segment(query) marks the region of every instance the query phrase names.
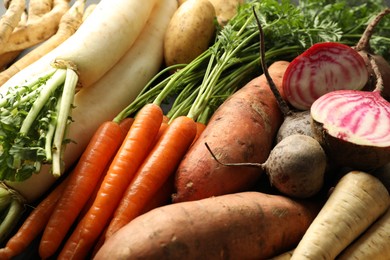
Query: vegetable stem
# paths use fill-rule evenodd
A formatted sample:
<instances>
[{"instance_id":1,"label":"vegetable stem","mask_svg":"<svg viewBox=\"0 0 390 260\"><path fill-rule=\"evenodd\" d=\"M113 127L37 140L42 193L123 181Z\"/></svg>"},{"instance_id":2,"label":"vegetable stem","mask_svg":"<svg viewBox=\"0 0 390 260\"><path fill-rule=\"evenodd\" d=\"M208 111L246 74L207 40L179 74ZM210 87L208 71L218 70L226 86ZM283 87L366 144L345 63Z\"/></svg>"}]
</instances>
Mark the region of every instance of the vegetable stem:
<instances>
[{"instance_id":1,"label":"vegetable stem","mask_svg":"<svg viewBox=\"0 0 390 260\"><path fill-rule=\"evenodd\" d=\"M62 84L65 79L66 75L66 70L58 69L53 75L45 84L37 99L36 100L33 104L24 121L20 129L20 134L25 134L29 131L31 126L37 117L38 114L51 96L54 91Z\"/></svg>"},{"instance_id":2,"label":"vegetable stem","mask_svg":"<svg viewBox=\"0 0 390 260\"><path fill-rule=\"evenodd\" d=\"M60 101L60 107L59 107L57 123L53 143L53 153L52 172L55 177L59 177L61 174L61 156L63 149L63 141L68 123L70 112L71 107L73 102L74 96L75 91L78 80L78 74L72 69L68 68L64 71L66 71L66 79L64 85L64 89Z\"/></svg>"}]
</instances>

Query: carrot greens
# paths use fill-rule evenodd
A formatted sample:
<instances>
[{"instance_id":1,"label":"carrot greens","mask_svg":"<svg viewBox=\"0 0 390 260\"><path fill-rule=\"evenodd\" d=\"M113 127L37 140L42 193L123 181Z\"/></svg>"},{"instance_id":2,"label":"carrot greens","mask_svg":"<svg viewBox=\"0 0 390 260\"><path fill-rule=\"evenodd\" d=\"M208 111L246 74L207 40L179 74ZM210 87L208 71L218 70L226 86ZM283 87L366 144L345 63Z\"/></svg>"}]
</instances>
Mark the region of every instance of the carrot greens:
<instances>
[{"instance_id":1,"label":"carrot greens","mask_svg":"<svg viewBox=\"0 0 390 260\"><path fill-rule=\"evenodd\" d=\"M354 1L337 1L339 2L317 0L313 1L303 0L296 5L286 0L279 1L271 0L258 1L253 0L246 2L240 6L236 15L223 27L218 28L214 42L207 50L188 64L181 64L166 68L159 76L151 80L143 92L137 97L135 101L119 114L117 119L134 114L143 105L156 99L158 103L174 101L168 112L168 117L172 119L177 116L186 113L195 120L202 114L202 120L207 121L204 110L207 106L209 116L234 91L255 76L262 73L259 57L259 34L252 10L254 8L258 13L267 40L265 44L267 63L272 63L277 60L291 60L316 42L338 42L353 46L360 37L373 14L386 6L384 2L375 0L358 4ZM384 56L389 50L389 34L384 33L372 36L372 48ZM385 32L389 25L389 21L383 21L378 30ZM160 80L168 71L176 71Z\"/></svg>"}]
</instances>

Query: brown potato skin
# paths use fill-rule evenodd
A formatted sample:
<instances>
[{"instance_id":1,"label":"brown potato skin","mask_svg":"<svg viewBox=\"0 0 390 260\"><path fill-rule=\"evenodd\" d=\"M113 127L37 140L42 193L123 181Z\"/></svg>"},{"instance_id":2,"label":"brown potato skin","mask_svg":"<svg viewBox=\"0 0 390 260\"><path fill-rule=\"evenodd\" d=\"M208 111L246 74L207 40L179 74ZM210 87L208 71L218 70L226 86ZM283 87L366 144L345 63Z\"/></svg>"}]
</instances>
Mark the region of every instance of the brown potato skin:
<instances>
[{"instance_id":1,"label":"brown potato skin","mask_svg":"<svg viewBox=\"0 0 390 260\"><path fill-rule=\"evenodd\" d=\"M277 195L273 195L257 192L243 192L204 199L202 200L167 205L148 212L135 219L117 232L102 246L95 256L94 260L119 259L188 259L265 259L279 254L294 247L299 241L319 210L320 203L306 204L304 202Z\"/></svg>"},{"instance_id":2,"label":"brown potato skin","mask_svg":"<svg viewBox=\"0 0 390 260\"><path fill-rule=\"evenodd\" d=\"M164 43L164 60L167 67L175 64L187 64L202 53L208 48L213 37L216 29L214 21L216 15L214 7L208 0L188 0L181 4L172 17L165 34Z\"/></svg>"},{"instance_id":3,"label":"brown potato skin","mask_svg":"<svg viewBox=\"0 0 390 260\"><path fill-rule=\"evenodd\" d=\"M215 161L205 146L206 141L212 151L221 162L228 163L261 163L265 162L272 148L274 139L278 129L283 121L283 117L271 90L264 75L261 75L251 81L227 99L217 110L210 119L205 129L184 157L175 174L175 179L176 192L173 196L173 202L178 202L201 199L207 197L243 191L251 189L263 174L261 168L241 166L224 166ZM282 95L281 85L283 75L289 63L285 61L279 61L269 66L269 72Z\"/></svg>"},{"instance_id":4,"label":"brown potato skin","mask_svg":"<svg viewBox=\"0 0 390 260\"><path fill-rule=\"evenodd\" d=\"M237 12L237 9L239 5L244 3L244 0L209 0L213 5L215 9L218 22L221 26L223 26L227 24L229 20L235 16Z\"/></svg>"}]
</instances>

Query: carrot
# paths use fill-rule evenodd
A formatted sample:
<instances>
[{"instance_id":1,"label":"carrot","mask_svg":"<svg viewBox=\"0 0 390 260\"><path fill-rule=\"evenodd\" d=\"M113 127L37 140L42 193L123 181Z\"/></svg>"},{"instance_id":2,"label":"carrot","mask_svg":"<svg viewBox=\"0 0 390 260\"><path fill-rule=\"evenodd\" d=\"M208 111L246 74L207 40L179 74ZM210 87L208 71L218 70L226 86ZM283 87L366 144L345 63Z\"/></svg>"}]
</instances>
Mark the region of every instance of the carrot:
<instances>
[{"instance_id":1,"label":"carrot","mask_svg":"<svg viewBox=\"0 0 390 260\"><path fill-rule=\"evenodd\" d=\"M106 234L106 239L108 238L118 230L139 215L140 215L145 206L146 202L150 200L162 186L169 177L175 171L177 166L191 144L196 134L196 123L191 118L184 116L180 116L171 122L155 146L137 172L121 200L108 227Z\"/></svg>"},{"instance_id":2,"label":"carrot","mask_svg":"<svg viewBox=\"0 0 390 260\"><path fill-rule=\"evenodd\" d=\"M386 260L390 255L390 245L389 241L390 235L390 209L387 209L386 213L377 220L369 229L365 231L361 237L360 237L346 248L336 259L342 260L351 259L365 259Z\"/></svg>"},{"instance_id":3,"label":"carrot","mask_svg":"<svg viewBox=\"0 0 390 260\"><path fill-rule=\"evenodd\" d=\"M4 248L0 248L0 259L10 259L24 252L34 239L36 239L43 231L58 201L63 194L63 192L67 184L67 179L65 179L57 186L37 205L23 222L23 223L16 233L9 239Z\"/></svg>"},{"instance_id":4,"label":"carrot","mask_svg":"<svg viewBox=\"0 0 390 260\"><path fill-rule=\"evenodd\" d=\"M390 198L389 193L386 188L377 178L370 174L359 171L352 171L345 174L337 183L318 215L314 220L295 249L291 258L292 260L299 259L334 259L354 240L361 234L390 207Z\"/></svg>"},{"instance_id":5,"label":"carrot","mask_svg":"<svg viewBox=\"0 0 390 260\"><path fill-rule=\"evenodd\" d=\"M191 147L176 171L176 193L173 198L173 202L178 202L192 200L246 190L254 185L260 176L259 170L249 167L236 168L221 166L212 157L204 144L208 143L223 162L264 162L270 153L277 130L282 122L282 116L264 75L260 75L229 97L214 113L207 124L206 128ZM281 89L281 83L284 72L288 66L288 62L280 61L274 63L270 66L269 71L277 87Z\"/></svg>"},{"instance_id":6,"label":"carrot","mask_svg":"<svg viewBox=\"0 0 390 260\"><path fill-rule=\"evenodd\" d=\"M74 107L72 111L72 122L69 127L67 139L75 141L67 144L64 155L64 165L66 169L78 159L96 130L104 121L110 120L130 102L161 67L162 59L162 39L168 22L171 15L176 8L177 4L175 0L157 1L163 3L162 8L156 8L137 39L131 47L107 73L98 80L90 87L81 89L74 95ZM19 192L27 201L32 202L42 195L56 180L50 173L50 167L44 166L39 173L34 175L22 182L15 182L7 181L7 184ZM119 30L105 32L98 24L102 22L115 21L119 19L124 23L123 16L127 16L126 23L135 18L135 26L142 26L142 22L148 15L142 16L140 11L135 12L120 12L120 14L112 8L96 7L82 26L89 20L94 26L87 26L88 30L92 28L99 29L100 34L108 33L107 39L112 39L111 34ZM142 14L148 11L149 6L154 3L149 2L139 8L120 8L121 4L131 5L140 3L139 1L127 0L119 3L114 7L123 10L142 10ZM0 87L0 93L4 96L12 85L11 81L22 74L26 76L33 72L26 68ZM43 60L50 63L55 54L51 53L44 56L32 66L36 68L45 64ZM106 19L102 14L103 10L113 11L115 19ZM135 32L130 28L130 38L136 37ZM75 36L79 30L71 37L84 38L79 34ZM96 34L97 38L96 42L101 48L100 39ZM74 39L79 48L82 44L78 40ZM105 51L101 51L99 57L104 55ZM89 43L93 42L91 38L87 37ZM57 49L52 51L57 53L61 51ZM87 63L92 67L91 59ZM124 25L116 23L119 28ZM114 36L119 37L124 35L119 34ZM108 29L114 25L110 23ZM120 40L114 42L119 45ZM68 47L65 52L71 51ZM107 4L113 4L109 0ZM97 11L98 15L92 15ZM124 26L127 30L130 26ZM88 32L86 27L84 33ZM85 48L91 50L96 48ZM120 32L125 33L121 28ZM150 50L145 53L145 49ZM142 18L138 19L139 14Z\"/></svg>"},{"instance_id":7,"label":"carrot","mask_svg":"<svg viewBox=\"0 0 390 260\"><path fill-rule=\"evenodd\" d=\"M147 155L155 137L161 125L163 117L163 113L161 108L153 104L148 104L141 109L137 114L131 127L126 137L114 158L99 189L96 197L91 207L78 224L65 244L59 255L60 258L72 258L81 259L86 257L101 233L109 221L113 213L135 173Z\"/></svg>"},{"instance_id":8,"label":"carrot","mask_svg":"<svg viewBox=\"0 0 390 260\"><path fill-rule=\"evenodd\" d=\"M193 141L193 143L198 139L201 134L205 129L206 128L206 124L198 121L196 123L197 128L197 132L195 137Z\"/></svg>"},{"instance_id":9,"label":"carrot","mask_svg":"<svg viewBox=\"0 0 390 260\"><path fill-rule=\"evenodd\" d=\"M121 144L124 138L121 127L116 123L112 121L107 121L100 126L95 133L70 176L67 186L62 196L59 200L47 224L40 242L39 249L39 253L42 259L46 259L54 254L57 250L77 217L93 192L97 184L107 165L114 156Z\"/></svg>"},{"instance_id":10,"label":"carrot","mask_svg":"<svg viewBox=\"0 0 390 260\"><path fill-rule=\"evenodd\" d=\"M118 231L105 242L95 256L94 260L107 259L265 259L287 250L297 244L318 212L321 205L318 201L304 201L294 200L287 197L256 192L244 192L212 197L200 200L172 204L154 209L136 218Z\"/></svg>"}]
</instances>

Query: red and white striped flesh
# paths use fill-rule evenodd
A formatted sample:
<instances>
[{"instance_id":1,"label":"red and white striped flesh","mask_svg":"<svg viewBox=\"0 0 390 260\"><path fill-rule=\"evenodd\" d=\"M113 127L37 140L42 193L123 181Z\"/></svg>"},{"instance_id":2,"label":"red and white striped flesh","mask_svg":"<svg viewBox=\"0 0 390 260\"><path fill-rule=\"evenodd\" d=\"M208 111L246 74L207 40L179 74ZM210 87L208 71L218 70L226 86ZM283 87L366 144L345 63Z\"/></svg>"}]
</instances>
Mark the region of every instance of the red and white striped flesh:
<instances>
[{"instance_id":1,"label":"red and white striped flesh","mask_svg":"<svg viewBox=\"0 0 390 260\"><path fill-rule=\"evenodd\" d=\"M311 108L311 115L316 121L323 124L323 128L331 135L342 140L353 142L360 145L373 145L385 147L390 147L390 103L385 100L378 92L371 92L348 90L339 90L322 96L314 102Z\"/></svg>"},{"instance_id":2,"label":"red and white striped flesh","mask_svg":"<svg viewBox=\"0 0 390 260\"><path fill-rule=\"evenodd\" d=\"M361 90L367 83L369 76L364 59L359 54L356 50L344 44L333 42L318 43L313 45L291 62L284 75L283 82L283 88L287 101L295 108L301 110L305 110L309 109L313 102L321 96L329 92L342 89Z\"/></svg>"},{"instance_id":3,"label":"red and white striped flesh","mask_svg":"<svg viewBox=\"0 0 390 260\"><path fill-rule=\"evenodd\" d=\"M390 103L381 96L380 91L337 90L326 94L317 99L311 106L311 116L314 122L314 128L317 134L318 141L323 145L328 154L342 165L362 169L374 169L382 166L390 162Z\"/></svg>"}]
</instances>

